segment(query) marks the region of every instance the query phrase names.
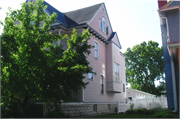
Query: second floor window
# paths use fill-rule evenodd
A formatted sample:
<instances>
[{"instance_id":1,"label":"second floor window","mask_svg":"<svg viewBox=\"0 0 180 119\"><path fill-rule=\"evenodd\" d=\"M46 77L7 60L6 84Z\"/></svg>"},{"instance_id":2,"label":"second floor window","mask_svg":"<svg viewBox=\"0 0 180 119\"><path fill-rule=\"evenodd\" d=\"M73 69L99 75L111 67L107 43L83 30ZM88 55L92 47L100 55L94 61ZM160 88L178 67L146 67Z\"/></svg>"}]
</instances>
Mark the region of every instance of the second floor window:
<instances>
[{"instance_id":1,"label":"second floor window","mask_svg":"<svg viewBox=\"0 0 180 119\"><path fill-rule=\"evenodd\" d=\"M119 77L119 64L115 63L115 81L119 83L120 82Z\"/></svg>"},{"instance_id":2,"label":"second floor window","mask_svg":"<svg viewBox=\"0 0 180 119\"><path fill-rule=\"evenodd\" d=\"M95 42L95 58L98 58L98 44L99 43Z\"/></svg>"}]
</instances>

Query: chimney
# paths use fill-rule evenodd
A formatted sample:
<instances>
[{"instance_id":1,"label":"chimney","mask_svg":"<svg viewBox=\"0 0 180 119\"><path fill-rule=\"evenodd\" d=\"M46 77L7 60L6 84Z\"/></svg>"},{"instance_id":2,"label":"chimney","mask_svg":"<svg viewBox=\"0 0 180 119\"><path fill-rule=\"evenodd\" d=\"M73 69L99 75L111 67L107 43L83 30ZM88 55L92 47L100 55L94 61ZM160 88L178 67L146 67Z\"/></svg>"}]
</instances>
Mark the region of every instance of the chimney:
<instances>
[{"instance_id":1,"label":"chimney","mask_svg":"<svg viewBox=\"0 0 180 119\"><path fill-rule=\"evenodd\" d=\"M158 5L159 9L162 7L166 4L167 4L167 0L158 0Z\"/></svg>"}]
</instances>

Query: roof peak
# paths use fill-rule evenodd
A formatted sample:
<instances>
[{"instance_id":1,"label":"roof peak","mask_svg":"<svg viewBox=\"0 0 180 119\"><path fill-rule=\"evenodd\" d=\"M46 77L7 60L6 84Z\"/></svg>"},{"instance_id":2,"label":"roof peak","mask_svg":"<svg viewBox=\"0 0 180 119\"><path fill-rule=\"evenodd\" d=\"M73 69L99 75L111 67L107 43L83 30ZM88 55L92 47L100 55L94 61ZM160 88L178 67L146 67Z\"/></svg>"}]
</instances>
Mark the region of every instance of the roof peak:
<instances>
[{"instance_id":1,"label":"roof peak","mask_svg":"<svg viewBox=\"0 0 180 119\"><path fill-rule=\"evenodd\" d=\"M85 7L78 9L66 12L63 13L65 14L71 12L73 12L81 10L92 7L104 4L104 2L102 3L95 4L87 7Z\"/></svg>"}]
</instances>

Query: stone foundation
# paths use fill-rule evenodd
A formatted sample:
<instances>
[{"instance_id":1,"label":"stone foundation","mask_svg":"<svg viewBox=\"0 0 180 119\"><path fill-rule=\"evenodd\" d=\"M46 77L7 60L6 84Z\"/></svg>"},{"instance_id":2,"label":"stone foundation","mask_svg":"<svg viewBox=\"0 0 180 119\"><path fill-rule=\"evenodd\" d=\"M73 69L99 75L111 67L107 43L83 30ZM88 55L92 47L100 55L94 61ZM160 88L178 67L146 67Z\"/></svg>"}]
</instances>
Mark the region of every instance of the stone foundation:
<instances>
[{"instance_id":1,"label":"stone foundation","mask_svg":"<svg viewBox=\"0 0 180 119\"><path fill-rule=\"evenodd\" d=\"M93 103L95 104L77 103L72 104L70 103L65 103L61 105L61 109L63 112L71 117L89 116L94 115L100 114L111 113L116 113L117 111L117 105L116 103L110 104L112 103L101 104L95 103L97 104Z\"/></svg>"}]
</instances>

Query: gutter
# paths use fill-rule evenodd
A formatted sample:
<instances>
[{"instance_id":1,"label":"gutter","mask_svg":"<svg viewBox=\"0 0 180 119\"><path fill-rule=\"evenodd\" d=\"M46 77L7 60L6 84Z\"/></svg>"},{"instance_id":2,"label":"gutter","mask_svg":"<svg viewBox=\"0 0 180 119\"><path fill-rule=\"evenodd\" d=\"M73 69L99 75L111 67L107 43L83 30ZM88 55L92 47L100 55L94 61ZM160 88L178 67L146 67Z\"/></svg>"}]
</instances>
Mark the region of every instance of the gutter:
<instances>
[{"instance_id":1,"label":"gutter","mask_svg":"<svg viewBox=\"0 0 180 119\"><path fill-rule=\"evenodd\" d=\"M177 106L177 99L176 84L175 76L175 72L174 68L175 70L174 64L171 58L171 66L172 76L173 90L174 104L174 110L171 112L177 112L178 111ZM169 49L169 46L168 45L170 41L169 32L168 21L167 17L161 17L160 15L160 19L162 22L162 19L165 19L167 28L167 48L170 55L171 56L172 55Z\"/></svg>"}]
</instances>

